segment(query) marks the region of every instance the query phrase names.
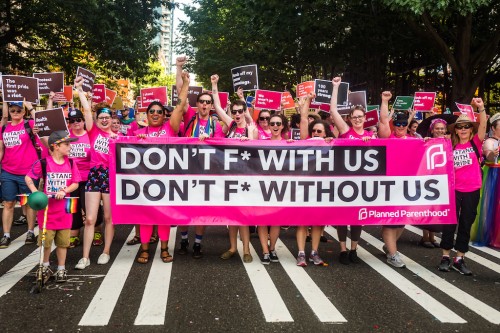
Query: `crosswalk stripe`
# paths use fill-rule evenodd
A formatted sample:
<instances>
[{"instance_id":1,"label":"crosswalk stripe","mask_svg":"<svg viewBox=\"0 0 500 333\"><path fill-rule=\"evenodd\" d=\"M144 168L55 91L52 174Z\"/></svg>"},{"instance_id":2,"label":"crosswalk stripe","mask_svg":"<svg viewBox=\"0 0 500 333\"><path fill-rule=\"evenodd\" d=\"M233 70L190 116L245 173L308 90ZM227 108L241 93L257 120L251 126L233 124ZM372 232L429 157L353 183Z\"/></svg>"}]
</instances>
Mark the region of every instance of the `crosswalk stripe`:
<instances>
[{"instance_id":1,"label":"crosswalk stripe","mask_svg":"<svg viewBox=\"0 0 500 333\"><path fill-rule=\"evenodd\" d=\"M171 263L164 263L161 259L161 242L158 242L154 257L150 257L151 267L138 313L134 323L134 325L164 325L170 284L171 279L173 262ZM177 228L173 227L170 232L171 237L168 243L168 251L173 257L176 240L176 234Z\"/></svg>"},{"instance_id":2,"label":"crosswalk stripe","mask_svg":"<svg viewBox=\"0 0 500 333\"><path fill-rule=\"evenodd\" d=\"M466 323L466 321L432 297L426 292L411 282L387 264L381 261L362 247L358 245L357 249L358 257L362 260L396 287L427 311L438 320L445 323ZM333 227L326 227L324 230L338 241L337 232Z\"/></svg>"},{"instance_id":3,"label":"crosswalk stripe","mask_svg":"<svg viewBox=\"0 0 500 333\"><path fill-rule=\"evenodd\" d=\"M500 324L500 312L479 300L456 287L437 275L431 272L408 257L404 256L405 263L408 269L427 282L445 294L454 299L462 305L468 308L493 324ZM372 246L376 247L379 251L383 252L382 248L383 244L381 241L369 234L363 231L361 238L368 242Z\"/></svg>"},{"instance_id":4,"label":"crosswalk stripe","mask_svg":"<svg viewBox=\"0 0 500 333\"><path fill-rule=\"evenodd\" d=\"M24 233L17 238L13 240L12 241L8 248L2 249L0 249L0 262L1 262L24 245L25 245L24 241L27 235L27 232ZM34 231L36 235L38 232L38 227L35 227Z\"/></svg>"},{"instance_id":5,"label":"crosswalk stripe","mask_svg":"<svg viewBox=\"0 0 500 333\"><path fill-rule=\"evenodd\" d=\"M132 266L139 247L139 245L129 246L128 247L125 242L121 249L92 300L85 313L78 324L81 326L103 326L108 324L111 316L129 273ZM132 230L129 237L134 236L134 230Z\"/></svg>"},{"instance_id":6,"label":"crosswalk stripe","mask_svg":"<svg viewBox=\"0 0 500 333\"><path fill-rule=\"evenodd\" d=\"M482 257L472 252L467 252L466 255L467 260L475 261L476 262L482 265L487 268L492 270L497 273L500 273L500 265L492 261ZM423 231L419 229L412 226L406 226L406 229L421 236ZM439 237L435 236L436 241L440 242L441 240Z\"/></svg>"},{"instance_id":7,"label":"crosswalk stripe","mask_svg":"<svg viewBox=\"0 0 500 333\"><path fill-rule=\"evenodd\" d=\"M332 322L336 323L347 322L347 321L334 305L329 300L303 268L296 265L296 259L279 238L276 246L276 250L281 264L285 271L301 294L304 299L321 322Z\"/></svg>"},{"instance_id":8,"label":"crosswalk stripe","mask_svg":"<svg viewBox=\"0 0 500 333\"><path fill-rule=\"evenodd\" d=\"M250 253L254 259L252 263L244 263L244 267L248 275L264 315L266 322L293 322L293 319L269 274L260 262L258 254L250 242ZM241 241L238 241L238 251L241 259L243 260L243 245Z\"/></svg>"}]
</instances>

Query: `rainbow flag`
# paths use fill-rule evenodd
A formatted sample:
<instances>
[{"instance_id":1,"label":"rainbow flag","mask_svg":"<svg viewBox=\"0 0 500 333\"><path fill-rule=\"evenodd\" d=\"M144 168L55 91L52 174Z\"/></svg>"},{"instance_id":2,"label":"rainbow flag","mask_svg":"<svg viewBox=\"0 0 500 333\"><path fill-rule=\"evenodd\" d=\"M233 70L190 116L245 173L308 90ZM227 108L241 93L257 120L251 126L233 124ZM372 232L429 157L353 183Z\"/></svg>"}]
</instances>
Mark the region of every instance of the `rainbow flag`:
<instances>
[{"instance_id":1,"label":"rainbow flag","mask_svg":"<svg viewBox=\"0 0 500 333\"><path fill-rule=\"evenodd\" d=\"M23 206L27 204L29 195L25 194L19 195L20 199L19 197L20 205Z\"/></svg>"},{"instance_id":2,"label":"rainbow flag","mask_svg":"<svg viewBox=\"0 0 500 333\"><path fill-rule=\"evenodd\" d=\"M70 198L66 198L66 205L65 207L66 213L71 214L76 213L77 211L77 199L79 198L73 197L68 197Z\"/></svg>"}]
</instances>

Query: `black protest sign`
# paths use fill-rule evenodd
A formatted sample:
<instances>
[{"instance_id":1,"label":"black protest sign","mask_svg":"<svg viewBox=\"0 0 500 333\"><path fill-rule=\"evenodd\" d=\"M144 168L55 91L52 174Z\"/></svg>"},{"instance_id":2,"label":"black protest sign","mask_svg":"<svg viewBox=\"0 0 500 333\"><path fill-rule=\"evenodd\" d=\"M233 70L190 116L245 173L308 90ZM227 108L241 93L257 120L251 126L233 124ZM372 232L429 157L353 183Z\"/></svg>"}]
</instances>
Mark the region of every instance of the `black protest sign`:
<instances>
[{"instance_id":1,"label":"black protest sign","mask_svg":"<svg viewBox=\"0 0 500 333\"><path fill-rule=\"evenodd\" d=\"M76 77L82 76L84 80L83 85L82 87L84 92L92 92L95 79L95 74L84 68L80 67L79 66L77 70Z\"/></svg>"},{"instance_id":2,"label":"black protest sign","mask_svg":"<svg viewBox=\"0 0 500 333\"><path fill-rule=\"evenodd\" d=\"M55 72L53 73L34 73L32 77L38 78L39 82L38 83L39 95L46 95L51 92L63 92L64 88L64 72Z\"/></svg>"},{"instance_id":3,"label":"black protest sign","mask_svg":"<svg viewBox=\"0 0 500 333\"><path fill-rule=\"evenodd\" d=\"M203 87L199 86L189 86L188 91L188 104L192 107L196 107L196 104L198 96L199 95L203 92ZM172 93L171 98L171 104L172 106L176 106L178 102L178 95L177 90L175 85L172 85L172 90L171 88Z\"/></svg>"},{"instance_id":4,"label":"black protest sign","mask_svg":"<svg viewBox=\"0 0 500 333\"><path fill-rule=\"evenodd\" d=\"M65 130L69 133L63 110L62 108L58 108L54 109L50 109L36 112L34 114L35 127L36 125L39 129L38 136L43 137L50 136L51 133L55 131Z\"/></svg>"},{"instance_id":5,"label":"black protest sign","mask_svg":"<svg viewBox=\"0 0 500 333\"><path fill-rule=\"evenodd\" d=\"M316 79L314 86L314 92L316 96L313 103L326 104L330 104L333 87L333 82L326 80L322 80ZM348 94L349 84L345 82L341 82L338 91L337 104L338 110L348 107Z\"/></svg>"},{"instance_id":6,"label":"black protest sign","mask_svg":"<svg viewBox=\"0 0 500 333\"><path fill-rule=\"evenodd\" d=\"M2 84L3 102L21 102L25 100L32 103L38 104L39 100L38 79L36 78L22 76L8 75L2 75Z\"/></svg>"},{"instance_id":7,"label":"black protest sign","mask_svg":"<svg viewBox=\"0 0 500 333\"><path fill-rule=\"evenodd\" d=\"M258 80L258 76L257 65L245 65L247 66L242 66L231 69L232 78L234 91L236 92L240 86L244 91L253 91L259 89Z\"/></svg>"},{"instance_id":8,"label":"black protest sign","mask_svg":"<svg viewBox=\"0 0 500 333\"><path fill-rule=\"evenodd\" d=\"M346 110L342 110L342 112L338 112L342 114L344 113L348 113L352 107L357 106L362 106L366 112L367 107L366 96L366 91L357 91L355 92L349 92L348 95L348 109Z\"/></svg>"}]
</instances>

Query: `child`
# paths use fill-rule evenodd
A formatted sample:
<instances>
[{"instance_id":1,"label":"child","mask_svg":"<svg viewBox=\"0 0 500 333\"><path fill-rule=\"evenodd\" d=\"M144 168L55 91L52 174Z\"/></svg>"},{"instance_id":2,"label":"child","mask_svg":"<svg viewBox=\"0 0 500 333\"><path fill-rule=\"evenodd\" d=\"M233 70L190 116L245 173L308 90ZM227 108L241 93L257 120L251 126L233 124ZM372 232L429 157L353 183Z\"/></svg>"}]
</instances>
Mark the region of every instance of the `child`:
<instances>
[{"instance_id":1,"label":"child","mask_svg":"<svg viewBox=\"0 0 500 333\"><path fill-rule=\"evenodd\" d=\"M49 267L49 258L51 251L51 245L53 240L55 241L58 264L57 271L55 275L55 281L59 283L65 282L67 279L65 264L67 250L70 242L70 231L72 223L72 214L66 213L64 199L67 194L76 190L81 179L76 163L71 163L69 159L70 147L70 142L78 141L78 138L70 138L66 131L55 131L49 136L48 143L51 155L46 158L35 162L25 179L27 185L32 192L39 191L32 180L44 177L44 193L48 195L54 195L56 198L49 198L46 228L46 236L43 263L43 274L46 282L52 274L52 272ZM38 212L38 221L43 221L44 215L44 209ZM38 240L39 247L41 244L41 236Z\"/></svg>"}]
</instances>

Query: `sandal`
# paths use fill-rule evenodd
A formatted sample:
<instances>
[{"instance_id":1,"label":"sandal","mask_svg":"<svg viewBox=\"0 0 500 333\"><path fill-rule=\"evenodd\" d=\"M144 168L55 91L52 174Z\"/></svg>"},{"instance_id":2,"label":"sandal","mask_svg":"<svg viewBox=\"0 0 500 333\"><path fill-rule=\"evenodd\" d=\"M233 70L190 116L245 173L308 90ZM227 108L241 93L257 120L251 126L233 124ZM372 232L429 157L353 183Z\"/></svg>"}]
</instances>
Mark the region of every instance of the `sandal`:
<instances>
[{"instance_id":1,"label":"sandal","mask_svg":"<svg viewBox=\"0 0 500 333\"><path fill-rule=\"evenodd\" d=\"M139 256L136 260L138 263L143 264L147 264L149 261L149 250L142 250L139 252Z\"/></svg>"},{"instance_id":2,"label":"sandal","mask_svg":"<svg viewBox=\"0 0 500 333\"><path fill-rule=\"evenodd\" d=\"M128 243L125 244L130 245L134 245L139 244L141 243L140 236L136 235L133 238L126 242Z\"/></svg>"},{"instance_id":3,"label":"sandal","mask_svg":"<svg viewBox=\"0 0 500 333\"><path fill-rule=\"evenodd\" d=\"M161 249L161 258L164 263L169 263L173 261L173 259L172 255L169 254L168 249Z\"/></svg>"},{"instance_id":4,"label":"sandal","mask_svg":"<svg viewBox=\"0 0 500 333\"><path fill-rule=\"evenodd\" d=\"M159 240L158 235L152 235L150 239L149 244L154 244L158 242Z\"/></svg>"}]
</instances>

